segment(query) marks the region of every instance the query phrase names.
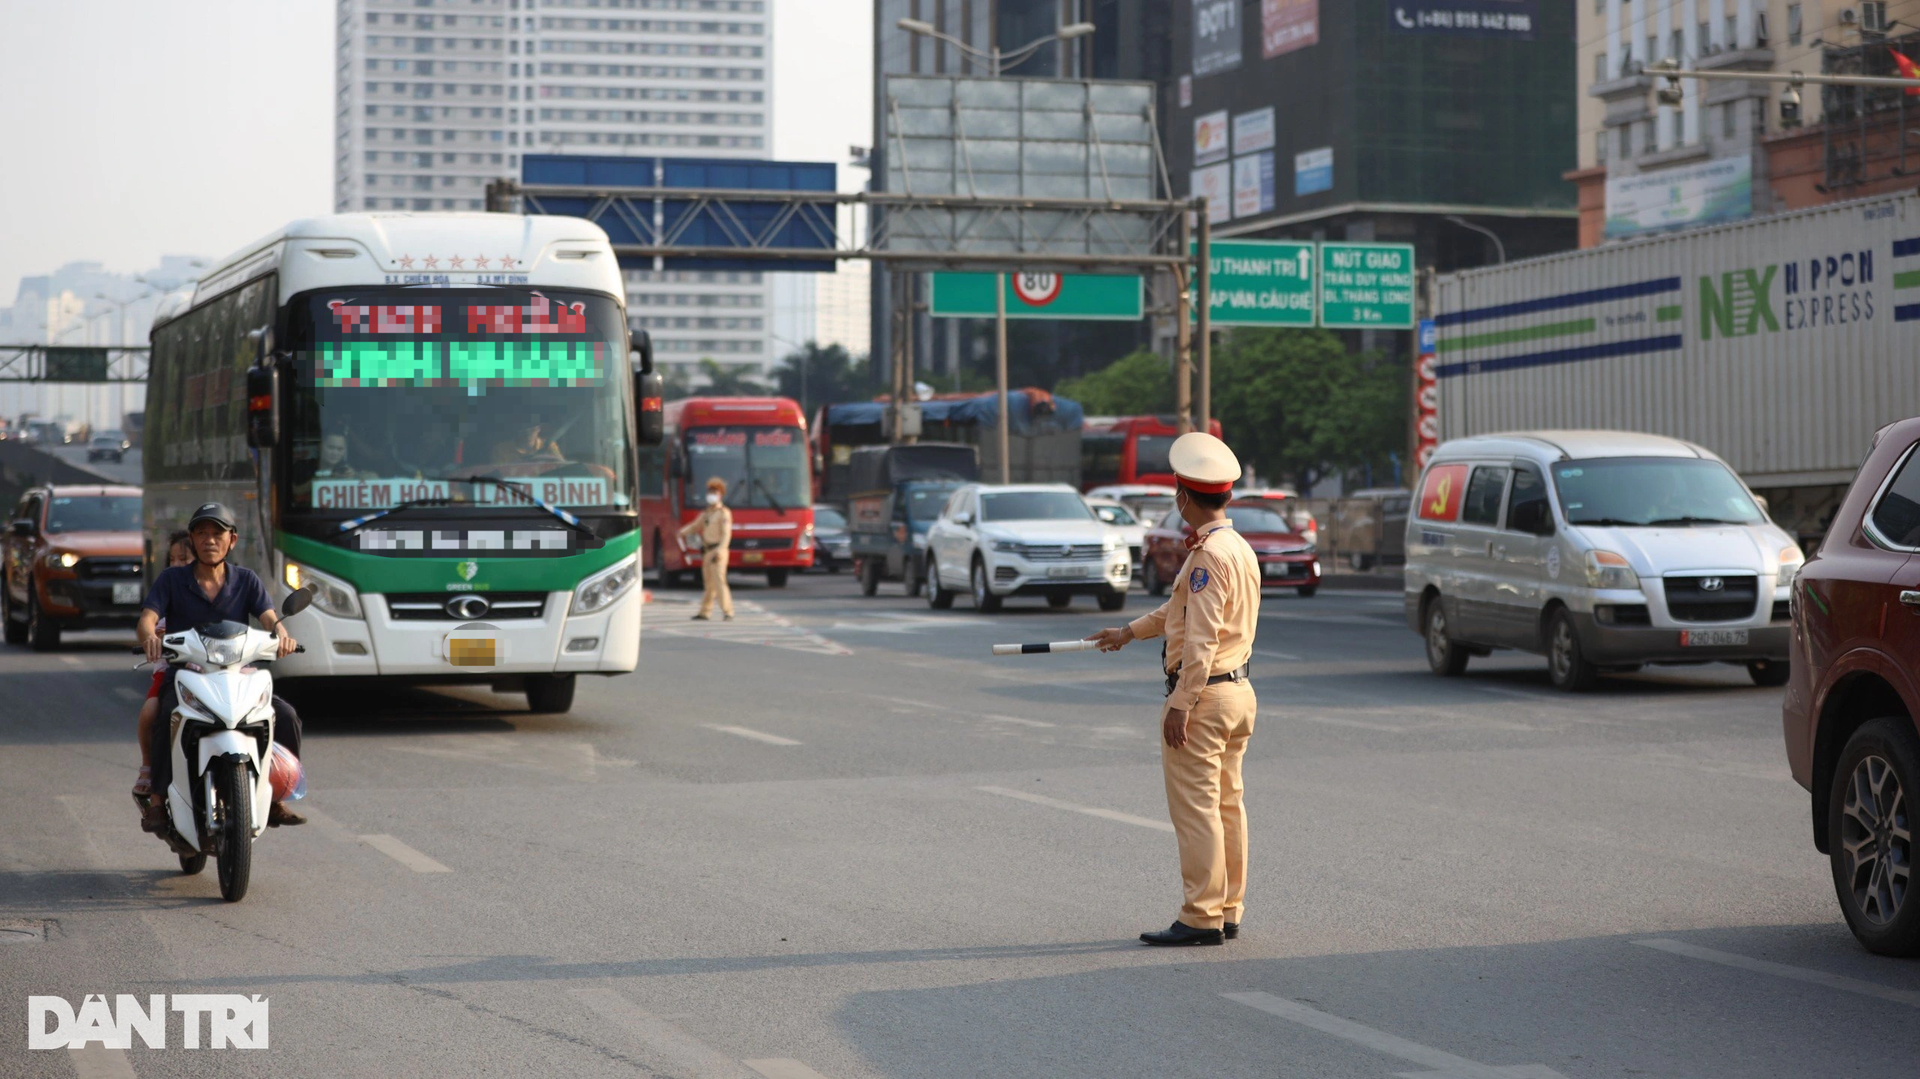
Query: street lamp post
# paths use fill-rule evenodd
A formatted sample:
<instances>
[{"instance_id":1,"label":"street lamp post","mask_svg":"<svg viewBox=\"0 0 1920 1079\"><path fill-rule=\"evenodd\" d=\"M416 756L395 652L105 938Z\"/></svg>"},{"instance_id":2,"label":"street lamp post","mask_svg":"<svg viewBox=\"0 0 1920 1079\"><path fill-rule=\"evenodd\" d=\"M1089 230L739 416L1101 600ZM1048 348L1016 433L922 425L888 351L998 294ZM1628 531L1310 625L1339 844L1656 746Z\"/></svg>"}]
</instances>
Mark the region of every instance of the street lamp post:
<instances>
[{"instance_id":1,"label":"street lamp post","mask_svg":"<svg viewBox=\"0 0 1920 1079\"><path fill-rule=\"evenodd\" d=\"M1065 25L1055 31L1004 53L996 43L990 50L983 50L943 32L932 24L919 19L901 18L895 25L911 34L929 37L948 44L965 55L987 62L991 78L999 78L1005 70L1026 61L1047 44L1072 40L1093 33L1096 28L1092 23L1082 22ZM1007 283L1005 272L995 273L995 323L997 414L996 446L999 457L999 483L1009 483L1011 470L1006 309L1005 294ZM909 336L913 333L913 321L910 315L904 330Z\"/></svg>"}]
</instances>

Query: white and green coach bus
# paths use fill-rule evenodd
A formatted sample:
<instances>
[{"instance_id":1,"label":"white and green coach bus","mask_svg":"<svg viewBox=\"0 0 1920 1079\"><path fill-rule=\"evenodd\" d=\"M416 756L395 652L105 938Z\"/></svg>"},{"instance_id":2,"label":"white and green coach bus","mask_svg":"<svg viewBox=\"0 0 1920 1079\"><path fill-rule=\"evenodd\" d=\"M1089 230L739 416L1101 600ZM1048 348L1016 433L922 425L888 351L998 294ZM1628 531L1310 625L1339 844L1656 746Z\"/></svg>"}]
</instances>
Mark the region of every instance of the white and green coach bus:
<instances>
[{"instance_id":1,"label":"white and green coach bus","mask_svg":"<svg viewBox=\"0 0 1920 1079\"><path fill-rule=\"evenodd\" d=\"M220 500L235 509L242 536L234 557L270 581L276 595L312 582L318 595L298 630L307 651L280 661L279 678L374 677L522 689L535 711L567 711L578 674L616 674L636 669L641 623L636 447L660 439L660 392L644 334L629 334L620 269L603 231L577 218L496 214L347 214L300 220L244 248L164 303L153 329L144 454L149 581L164 563L167 537L203 502Z\"/></svg>"}]
</instances>

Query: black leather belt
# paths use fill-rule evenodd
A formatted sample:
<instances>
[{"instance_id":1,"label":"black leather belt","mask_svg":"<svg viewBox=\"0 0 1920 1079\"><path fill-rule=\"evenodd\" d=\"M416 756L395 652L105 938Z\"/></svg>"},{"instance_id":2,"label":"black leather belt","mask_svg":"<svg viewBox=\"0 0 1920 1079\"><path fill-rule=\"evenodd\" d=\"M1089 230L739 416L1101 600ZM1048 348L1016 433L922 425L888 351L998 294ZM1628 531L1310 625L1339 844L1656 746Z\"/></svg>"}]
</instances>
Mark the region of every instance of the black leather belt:
<instances>
[{"instance_id":1,"label":"black leather belt","mask_svg":"<svg viewBox=\"0 0 1920 1079\"><path fill-rule=\"evenodd\" d=\"M1250 681L1250 661L1235 670L1210 676L1204 684L1208 686L1229 682L1243 682ZM1170 696L1177 686L1180 671L1176 670L1166 674L1166 685L1165 694Z\"/></svg>"}]
</instances>

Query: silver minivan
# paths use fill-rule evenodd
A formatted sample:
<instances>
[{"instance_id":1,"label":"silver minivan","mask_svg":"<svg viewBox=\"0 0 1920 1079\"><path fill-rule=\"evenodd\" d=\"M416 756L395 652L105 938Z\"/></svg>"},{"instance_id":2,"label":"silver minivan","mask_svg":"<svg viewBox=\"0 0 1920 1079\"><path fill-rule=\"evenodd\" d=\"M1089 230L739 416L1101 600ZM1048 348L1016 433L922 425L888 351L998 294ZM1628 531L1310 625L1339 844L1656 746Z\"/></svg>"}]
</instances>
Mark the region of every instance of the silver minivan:
<instances>
[{"instance_id":1,"label":"silver minivan","mask_svg":"<svg viewBox=\"0 0 1920 1079\"><path fill-rule=\"evenodd\" d=\"M1424 636L1429 664L1437 675L1460 675L1472 657L1509 647L1546 655L1552 684L1567 691L1590 688L1599 675L1657 664L1724 662L1745 665L1755 684L1777 686L1787 682L1790 631L1789 586L1804 557L1792 536L1771 522L1761 504L1723 461L1700 446L1671 438L1630 432L1551 430L1479 436L1441 444L1423 473L1406 529L1405 609L1410 627Z\"/></svg>"}]
</instances>

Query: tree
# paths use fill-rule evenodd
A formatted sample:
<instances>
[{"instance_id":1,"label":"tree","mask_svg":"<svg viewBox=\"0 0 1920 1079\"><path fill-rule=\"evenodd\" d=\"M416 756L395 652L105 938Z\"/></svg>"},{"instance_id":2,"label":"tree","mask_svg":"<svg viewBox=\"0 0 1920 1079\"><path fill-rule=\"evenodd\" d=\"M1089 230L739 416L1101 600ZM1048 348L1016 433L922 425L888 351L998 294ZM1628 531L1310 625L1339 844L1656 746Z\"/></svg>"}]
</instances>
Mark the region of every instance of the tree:
<instances>
[{"instance_id":1,"label":"tree","mask_svg":"<svg viewBox=\"0 0 1920 1079\"><path fill-rule=\"evenodd\" d=\"M1235 452L1264 476L1292 480L1303 492L1324 477L1372 466L1386 472L1390 455L1400 452L1405 443L1406 370L1376 354L1350 354L1338 336L1328 330L1234 330L1213 355L1213 410Z\"/></svg>"},{"instance_id":2,"label":"tree","mask_svg":"<svg viewBox=\"0 0 1920 1079\"><path fill-rule=\"evenodd\" d=\"M697 362L699 369L706 379L706 384L699 392L706 396L763 396L767 391L766 387L751 377L744 366L732 365L722 365L710 358L703 358Z\"/></svg>"},{"instance_id":3,"label":"tree","mask_svg":"<svg viewBox=\"0 0 1920 1079\"><path fill-rule=\"evenodd\" d=\"M1149 350L1138 350L1120 358L1103 369L1078 378L1063 380L1054 389L1058 395L1079 402L1090 415L1152 415L1172 412L1174 407L1173 376L1167 361Z\"/></svg>"},{"instance_id":4,"label":"tree","mask_svg":"<svg viewBox=\"0 0 1920 1079\"><path fill-rule=\"evenodd\" d=\"M869 365L864 358L855 358L840 344L824 346L812 341L785 356L773 372L778 394L800 401L804 414L811 415L817 405L869 399L882 389L875 381Z\"/></svg>"}]
</instances>

